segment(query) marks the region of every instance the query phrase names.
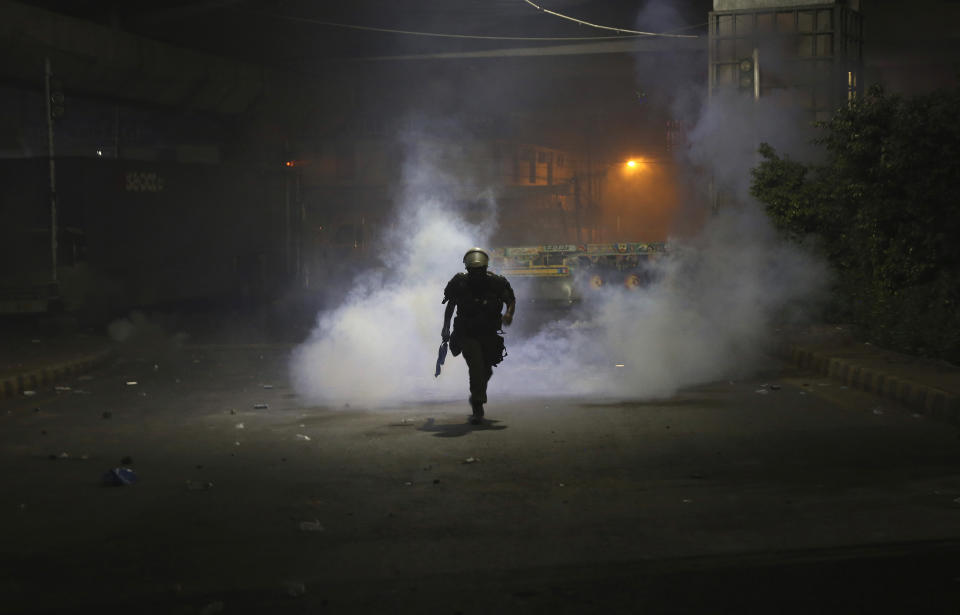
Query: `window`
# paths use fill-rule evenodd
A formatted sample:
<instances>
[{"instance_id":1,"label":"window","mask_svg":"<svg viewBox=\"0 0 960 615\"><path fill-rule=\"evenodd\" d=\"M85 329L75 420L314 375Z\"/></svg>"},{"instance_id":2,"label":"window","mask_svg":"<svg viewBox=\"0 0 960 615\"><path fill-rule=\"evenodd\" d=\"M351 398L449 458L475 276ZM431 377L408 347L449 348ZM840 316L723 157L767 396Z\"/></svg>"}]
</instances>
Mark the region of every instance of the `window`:
<instances>
[{"instance_id":1,"label":"window","mask_svg":"<svg viewBox=\"0 0 960 615\"><path fill-rule=\"evenodd\" d=\"M814 21L815 15L814 11L799 11L797 17L797 29L801 32L812 32L814 29Z\"/></svg>"},{"instance_id":2,"label":"window","mask_svg":"<svg viewBox=\"0 0 960 615\"><path fill-rule=\"evenodd\" d=\"M734 19L733 15L719 15L717 18L717 34L721 36L729 36L734 34L734 27L733 29Z\"/></svg>"},{"instance_id":3,"label":"window","mask_svg":"<svg viewBox=\"0 0 960 615\"><path fill-rule=\"evenodd\" d=\"M751 33L753 29L753 16L750 14L741 14L735 16L735 30L737 35L740 36Z\"/></svg>"},{"instance_id":4,"label":"window","mask_svg":"<svg viewBox=\"0 0 960 615\"><path fill-rule=\"evenodd\" d=\"M721 64L716 67L716 83L719 85L735 85L738 81L737 65L733 64Z\"/></svg>"},{"instance_id":5,"label":"window","mask_svg":"<svg viewBox=\"0 0 960 615\"><path fill-rule=\"evenodd\" d=\"M564 156L562 155L558 155L557 158L557 167L563 167L564 165Z\"/></svg>"},{"instance_id":6,"label":"window","mask_svg":"<svg viewBox=\"0 0 960 615\"><path fill-rule=\"evenodd\" d=\"M538 151L540 152L537 152L537 162L541 164L542 164L546 162L546 153L542 151Z\"/></svg>"},{"instance_id":7,"label":"window","mask_svg":"<svg viewBox=\"0 0 960 615\"><path fill-rule=\"evenodd\" d=\"M756 20L757 30L760 32L774 32L774 15L771 13L761 13L756 16Z\"/></svg>"},{"instance_id":8,"label":"window","mask_svg":"<svg viewBox=\"0 0 960 615\"><path fill-rule=\"evenodd\" d=\"M832 12L829 10L820 10L817 14L817 29L820 31L825 31L832 30Z\"/></svg>"},{"instance_id":9,"label":"window","mask_svg":"<svg viewBox=\"0 0 960 615\"><path fill-rule=\"evenodd\" d=\"M730 62L736 59L734 52L735 49L733 40L718 40L716 43L716 53L715 60L723 62Z\"/></svg>"},{"instance_id":10,"label":"window","mask_svg":"<svg viewBox=\"0 0 960 615\"><path fill-rule=\"evenodd\" d=\"M821 34L816 36L816 55L821 56L829 56L833 54L832 35L828 34Z\"/></svg>"},{"instance_id":11,"label":"window","mask_svg":"<svg viewBox=\"0 0 960 615\"><path fill-rule=\"evenodd\" d=\"M781 32L787 32L794 31L794 14L791 12L781 12L777 14L777 30Z\"/></svg>"}]
</instances>

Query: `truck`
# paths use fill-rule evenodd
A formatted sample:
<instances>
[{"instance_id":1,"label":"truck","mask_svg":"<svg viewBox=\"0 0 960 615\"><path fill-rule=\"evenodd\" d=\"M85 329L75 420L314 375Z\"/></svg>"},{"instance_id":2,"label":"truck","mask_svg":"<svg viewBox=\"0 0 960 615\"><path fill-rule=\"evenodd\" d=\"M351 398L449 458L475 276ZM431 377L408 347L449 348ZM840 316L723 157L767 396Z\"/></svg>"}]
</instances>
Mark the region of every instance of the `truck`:
<instances>
[{"instance_id":1,"label":"truck","mask_svg":"<svg viewBox=\"0 0 960 615\"><path fill-rule=\"evenodd\" d=\"M604 288L620 286L630 291L637 291L653 282L655 276L652 263L666 254L666 244L662 242L626 242L622 243L571 244L551 244L531 246L509 246L493 248L491 255L491 269L507 277L530 302L546 304L573 304L587 299Z\"/></svg>"}]
</instances>

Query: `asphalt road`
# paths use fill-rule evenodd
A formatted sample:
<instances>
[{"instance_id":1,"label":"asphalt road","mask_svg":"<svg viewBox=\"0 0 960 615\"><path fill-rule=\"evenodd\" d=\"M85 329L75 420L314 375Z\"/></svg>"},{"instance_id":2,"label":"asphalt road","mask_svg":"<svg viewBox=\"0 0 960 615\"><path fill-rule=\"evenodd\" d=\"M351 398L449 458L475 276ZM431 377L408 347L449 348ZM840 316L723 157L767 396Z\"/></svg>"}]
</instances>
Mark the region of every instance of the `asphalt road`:
<instances>
[{"instance_id":1,"label":"asphalt road","mask_svg":"<svg viewBox=\"0 0 960 615\"><path fill-rule=\"evenodd\" d=\"M468 426L464 401L379 410L310 407L299 400L285 381L287 346L253 345L146 349L129 352L116 363L33 396L0 402L0 531L3 543L0 584L4 613L364 613L618 612L629 613L793 613L960 612L960 446L956 429L912 415L894 405L771 362L770 371L750 381L710 383L659 401L548 399L490 400L486 425ZM103 487L102 474L123 464L136 471L136 485Z\"/></svg>"}]
</instances>

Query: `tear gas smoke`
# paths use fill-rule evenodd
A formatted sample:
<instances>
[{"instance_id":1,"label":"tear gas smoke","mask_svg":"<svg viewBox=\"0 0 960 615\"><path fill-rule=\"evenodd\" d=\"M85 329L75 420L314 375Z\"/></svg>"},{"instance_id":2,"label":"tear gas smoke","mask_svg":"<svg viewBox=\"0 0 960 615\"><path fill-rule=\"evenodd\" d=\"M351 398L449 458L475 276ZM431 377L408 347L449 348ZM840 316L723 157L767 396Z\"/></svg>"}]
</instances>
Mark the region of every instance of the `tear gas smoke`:
<instances>
[{"instance_id":1,"label":"tear gas smoke","mask_svg":"<svg viewBox=\"0 0 960 615\"><path fill-rule=\"evenodd\" d=\"M779 239L759 206L747 204L726 209L709 219L698 235L668 241L668 254L653 264L654 283L637 292L614 287L591 298L565 319L549 323L525 339L506 328L508 356L495 370L489 388L491 403L513 396L579 396L595 398L654 398L672 395L681 387L747 373L758 368L777 322L811 315L827 277L824 266L798 248ZM463 170L451 173L444 163L452 159L413 134L404 171L405 192L399 202L395 224L384 239L384 269L359 278L347 300L338 308L322 314L310 339L295 350L290 364L294 388L312 402L386 407L421 401L467 399L468 385L464 360L450 356L439 379L432 378L443 315L442 289L451 276L461 270L461 255L473 245L487 246L495 236L495 197L477 198L483 186L468 187L471 197L463 198ZM757 133L774 143L797 142L796 134L773 101L759 103L748 110L753 117L769 120L770 126L740 121L742 100L720 97L700 104L701 111L690 132L689 160L731 186L745 203L748 171L756 162ZM485 203L477 221L459 204L464 200ZM528 317L520 293L515 328Z\"/></svg>"}]
</instances>

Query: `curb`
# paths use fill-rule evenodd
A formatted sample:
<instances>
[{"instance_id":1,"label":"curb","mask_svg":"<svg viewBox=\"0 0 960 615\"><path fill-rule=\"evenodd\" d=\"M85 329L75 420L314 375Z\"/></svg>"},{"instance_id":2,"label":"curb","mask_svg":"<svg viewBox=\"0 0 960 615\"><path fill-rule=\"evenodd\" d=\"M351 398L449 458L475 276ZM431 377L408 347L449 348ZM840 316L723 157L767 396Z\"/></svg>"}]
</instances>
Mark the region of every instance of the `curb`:
<instances>
[{"instance_id":1,"label":"curb","mask_svg":"<svg viewBox=\"0 0 960 615\"><path fill-rule=\"evenodd\" d=\"M960 423L960 396L931 386L926 385L879 370L862 366L853 361L821 354L798 345L790 345L785 348L787 357L800 368L808 368L822 375L839 380L848 386L904 404L921 414L955 423Z\"/></svg>"},{"instance_id":2,"label":"curb","mask_svg":"<svg viewBox=\"0 0 960 615\"><path fill-rule=\"evenodd\" d=\"M113 354L113 348L107 348L98 352L57 363L51 364L25 372L4 377L0 381L0 399L13 397L21 393L25 390L38 389L43 385L51 383L66 376L80 373L92 369L106 360Z\"/></svg>"}]
</instances>

